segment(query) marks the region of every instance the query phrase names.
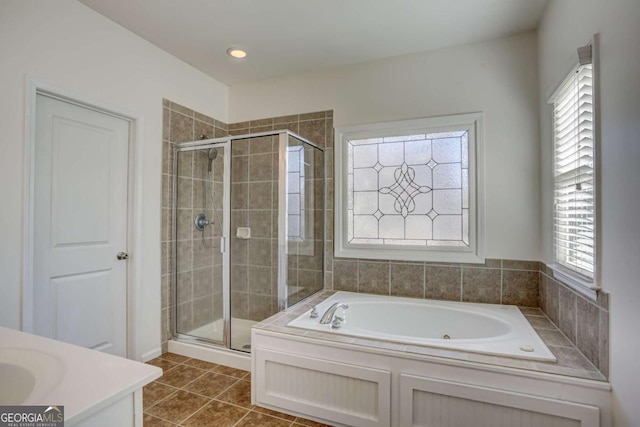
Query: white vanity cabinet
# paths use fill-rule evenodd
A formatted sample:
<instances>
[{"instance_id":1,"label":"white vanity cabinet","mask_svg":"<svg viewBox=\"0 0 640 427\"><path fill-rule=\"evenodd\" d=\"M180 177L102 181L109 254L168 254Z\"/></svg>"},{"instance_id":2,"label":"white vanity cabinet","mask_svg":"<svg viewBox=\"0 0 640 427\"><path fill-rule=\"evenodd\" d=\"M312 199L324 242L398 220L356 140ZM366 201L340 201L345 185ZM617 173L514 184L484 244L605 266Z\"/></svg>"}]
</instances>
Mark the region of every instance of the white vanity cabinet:
<instances>
[{"instance_id":1,"label":"white vanity cabinet","mask_svg":"<svg viewBox=\"0 0 640 427\"><path fill-rule=\"evenodd\" d=\"M15 366L14 371L27 371L34 381L19 380L22 384L12 384L17 389L19 385L26 386L23 398L17 403L24 405L64 405L65 426L92 427L143 427L142 387L162 375L162 370L154 366L22 332L0 327L0 363L10 367ZM5 404L0 398L0 404Z\"/></svg>"},{"instance_id":2,"label":"white vanity cabinet","mask_svg":"<svg viewBox=\"0 0 640 427\"><path fill-rule=\"evenodd\" d=\"M611 427L610 384L603 382L517 369L414 354L382 348L376 349L352 344L326 341L254 328L252 334L252 400L254 404L339 426L376 427L388 426L399 427L421 426L438 427Z\"/></svg>"}]
</instances>

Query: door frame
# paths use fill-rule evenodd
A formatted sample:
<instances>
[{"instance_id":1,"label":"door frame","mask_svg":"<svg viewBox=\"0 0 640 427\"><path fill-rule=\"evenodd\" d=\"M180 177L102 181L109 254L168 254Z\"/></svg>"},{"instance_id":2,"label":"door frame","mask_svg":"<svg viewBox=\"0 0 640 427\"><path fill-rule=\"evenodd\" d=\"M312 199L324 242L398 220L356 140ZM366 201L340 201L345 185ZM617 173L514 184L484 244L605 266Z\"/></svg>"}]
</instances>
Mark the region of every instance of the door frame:
<instances>
[{"instance_id":1,"label":"door frame","mask_svg":"<svg viewBox=\"0 0 640 427\"><path fill-rule=\"evenodd\" d=\"M131 256L127 264L126 309L126 356L130 359L137 359L136 325L141 324L138 318L141 298L140 289L142 267L141 263L142 243L142 202L143 164L142 148L144 121L141 115L116 105L93 99L73 91L58 87L27 75L25 85L25 96L23 200L23 256L22 299L22 320L21 329L26 332L34 333L34 284L33 280L34 246L34 214L36 109L37 95L40 94L126 120L130 122L128 155L127 218L127 250Z\"/></svg>"}]
</instances>

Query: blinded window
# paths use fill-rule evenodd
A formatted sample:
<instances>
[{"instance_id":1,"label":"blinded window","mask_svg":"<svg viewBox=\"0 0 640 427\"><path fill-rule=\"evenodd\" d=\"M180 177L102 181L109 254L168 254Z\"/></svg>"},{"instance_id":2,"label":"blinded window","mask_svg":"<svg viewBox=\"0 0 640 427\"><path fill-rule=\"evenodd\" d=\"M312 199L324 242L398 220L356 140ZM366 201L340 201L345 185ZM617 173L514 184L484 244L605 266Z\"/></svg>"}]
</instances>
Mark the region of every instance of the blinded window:
<instances>
[{"instance_id":1,"label":"blinded window","mask_svg":"<svg viewBox=\"0 0 640 427\"><path fill-rule=\"evenodd\" d=\"M553 99L554 115L554 164L555 180L554 203L554 245L556 262L582 275L592 279L594 274L595 258L595 195L593 111L593 82L592 63L579 66L561 86Z\"/></svg>"}]
</instances>

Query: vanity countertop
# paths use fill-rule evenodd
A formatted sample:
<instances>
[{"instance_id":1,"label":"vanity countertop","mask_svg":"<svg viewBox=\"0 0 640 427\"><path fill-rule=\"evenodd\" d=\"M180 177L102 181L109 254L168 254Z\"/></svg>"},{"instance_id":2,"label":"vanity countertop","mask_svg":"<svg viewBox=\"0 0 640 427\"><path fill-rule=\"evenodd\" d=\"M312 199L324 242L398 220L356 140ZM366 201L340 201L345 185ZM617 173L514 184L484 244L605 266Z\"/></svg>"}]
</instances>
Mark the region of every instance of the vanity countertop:
<instances>
[{"instance_id":1,"label":"vanity countertop","mask_svg":"<svg viewBox=\"0 0 640 427\"><path fill-rule=\"evenodd\" d=\"M35 375L35 384L31 392L18 404L25 405L64 405L65 422L74 423L106 407L161 376L162 370L154 366L38 336L6 328L0 326L0 363L20 366ZM16 391L22 385L15 384Z\"/></svg>"}]
</instances>

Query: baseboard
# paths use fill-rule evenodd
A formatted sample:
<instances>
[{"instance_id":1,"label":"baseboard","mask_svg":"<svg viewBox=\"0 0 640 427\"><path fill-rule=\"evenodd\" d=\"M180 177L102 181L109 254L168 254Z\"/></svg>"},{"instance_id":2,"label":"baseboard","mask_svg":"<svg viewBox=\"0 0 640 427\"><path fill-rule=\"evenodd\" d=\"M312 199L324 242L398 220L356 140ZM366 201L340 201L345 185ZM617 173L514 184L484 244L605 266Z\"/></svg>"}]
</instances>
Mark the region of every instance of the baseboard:
<instances>
[{"instance_id":1,"label":"baseboard","mask_svg":"<svg viewBox=\"0 0 640 427\"><path fill-rule=\"evenodd\" d=\"M219 349L206 346L196 345L172 340L168 342L168 351L177 354L227 366L248 371L251 371L251 355L227 349Z\"/></svg>"},{"instance_id":2,"label":"baseboard","mask_svg":"<svg viewBox=\"0 0 640 427\"><path fill-rule=\"evenodd\" d=\"M161 355L162 353L161 348L157 348L141 355L141 360L142 362L146 362L155 358Z\"/></svg>"}]
</instances>

